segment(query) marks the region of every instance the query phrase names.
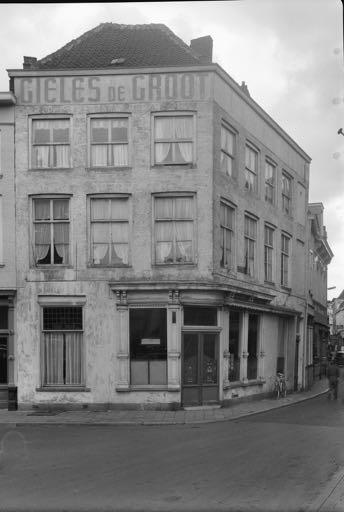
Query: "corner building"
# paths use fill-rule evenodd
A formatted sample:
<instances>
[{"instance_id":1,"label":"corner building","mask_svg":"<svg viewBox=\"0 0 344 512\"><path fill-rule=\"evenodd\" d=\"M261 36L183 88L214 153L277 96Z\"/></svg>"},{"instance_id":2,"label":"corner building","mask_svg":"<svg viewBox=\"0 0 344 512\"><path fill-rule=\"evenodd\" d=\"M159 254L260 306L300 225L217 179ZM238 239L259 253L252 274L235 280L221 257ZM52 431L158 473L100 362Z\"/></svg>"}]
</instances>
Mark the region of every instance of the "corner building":
<instances>
[{"instance_id":1,"label":"corner building","mask_svg":"<svg viewBox=\"0 0 344 512\"><path fill-rule=\"evenodd\" d=\"M19 408L48 404L86 406L176 408L186 405L228 404L234 399L271 393L276 370L286 373L290 391L304 386L304 368L306 244L306 219L310 158L250 96L244 82L240 87L221 67L212 62L212 39L208 36L191 41L190 48L163 25L119 25L105 22L42 60L24 56L23 70L9 70L15 104L17 259L17 379Z\"/></svg>"}]
</instances>

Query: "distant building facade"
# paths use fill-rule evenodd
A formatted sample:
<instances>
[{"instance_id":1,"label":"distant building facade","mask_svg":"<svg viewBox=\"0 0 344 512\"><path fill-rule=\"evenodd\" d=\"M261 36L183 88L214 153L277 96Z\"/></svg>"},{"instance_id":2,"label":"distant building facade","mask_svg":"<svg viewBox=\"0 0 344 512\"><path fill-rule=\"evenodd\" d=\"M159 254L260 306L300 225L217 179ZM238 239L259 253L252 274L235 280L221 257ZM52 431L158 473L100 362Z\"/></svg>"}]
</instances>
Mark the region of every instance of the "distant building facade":
<instances>
[{"instance_id":1,"label":"distant building facade","mask_svg":"<svg viewBox=\"0 0 344 512\"><path fill-rule=\"evenodd\" d=\"M190 48L163 25L126 26L104 23L41 61L25 56L23 70L10 70L11 88L15 96L16 235L17 253L16 375L20 408L50 404L90 406L177 408L184 405L227 404L233 399L270 393L277 370L286 373L289 391L307 386L309 293L308 270L308 222L309 156L252 100L245 84L239 86L212 59L212 41L210 36L193 40Z\"/></svg>"},{"instance_id":2,"label":"distant building facade","mask_svg":"<svg viewBox=\"0 0 344 512\"><path fill-rule=\"evenodd\" d=\"M15 243L15 205L14 182L14 112L15 98L12 92L1 92L0 97L0 408L6 408L8 404L8 387L13 388L15 383L14 364L15 352L14 337L15 319L14 314L16 290Z\"/></svg>"},{"instance_id":3,"label":"distant building facade","mask_svg":"<svg viewBox=\"0 0 344 512\"><path fill-rule=\"evenodd\" d=\"M309 289L308 312L307 320L308 326L309 341L307 350L308 358L308 378L311 382L313 378L318 377L325 373L325 369L329 353L330 332L327 305L327 268L333 256L333 254L327 240L327 234L326 229L323 223L323 217L324 207L322 203L310 203L308 206L309 234L308 238L309 256L308 274L309 276Z\"/></svg>"}]
</instances>

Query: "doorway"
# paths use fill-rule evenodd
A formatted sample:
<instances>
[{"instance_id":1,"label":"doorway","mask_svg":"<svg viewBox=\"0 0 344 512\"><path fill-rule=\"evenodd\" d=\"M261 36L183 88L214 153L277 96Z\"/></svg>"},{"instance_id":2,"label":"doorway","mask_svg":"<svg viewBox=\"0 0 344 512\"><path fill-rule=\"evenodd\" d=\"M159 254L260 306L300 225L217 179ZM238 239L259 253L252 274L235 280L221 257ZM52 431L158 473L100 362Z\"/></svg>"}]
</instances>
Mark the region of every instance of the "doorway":
<instances>
[{"instance_id":1,"label":"doorway","mask_svg":"<svg viewBox=\"0 0 344 512\"><path fill-rule=\"evenodd\" d=\"M182 373L182 405L202 405L218 403L219 397L218 356L218 334L211 332L189 332L183 334Z\"/></svg>"}]
</instances>

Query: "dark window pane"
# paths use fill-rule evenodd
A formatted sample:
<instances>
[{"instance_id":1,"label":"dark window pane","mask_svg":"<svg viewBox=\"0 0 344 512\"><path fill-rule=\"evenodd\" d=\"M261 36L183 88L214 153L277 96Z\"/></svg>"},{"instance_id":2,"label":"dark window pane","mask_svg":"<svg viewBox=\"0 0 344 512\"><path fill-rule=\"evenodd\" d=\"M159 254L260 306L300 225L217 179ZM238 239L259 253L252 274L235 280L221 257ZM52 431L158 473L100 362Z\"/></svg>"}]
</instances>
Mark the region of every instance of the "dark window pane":
<instances>
[{"instance_id":1,"label":"dark window pane","mask_svg":"<svg viewBox=\"0 0 344 512\"><path fill-rule=\"evenodd\" d=\"M248 351L247 372L247 376L248 380L257 378L257 365L258 335L258 322L259 318L258 315L251 314L249 315L248 332Z\"/></svg>"},{"instance_id":2,"label":"dark window pane","mask_svg":"<svg viewBox=\"0 0 344 512\"><path fill-rule=\"evenodd\" d=\"M82 330L82 307L47 307L43 309L43 330Z\"/></svg>"},{"instance_id":3,"label":"dark window pane","mask_svg":"<svg viewBox=\"0 0 344 512\"><path fill-rule=\"evenodd\" d=\"M195 307L184 307L184 325L188 325L207 326L211 325L213 326L217 325L217 308Z\"/></svg>"},{"instance_id":4,"label":"dark window pane","mask_svg":"<svg viewBox=\"0 0 344 512\"><path fill-rule=\"evenodd\" d=\"M0 337L0 384L7 384L7 338L5 337Z\"/></svg>"},{"instance_id":5,"label":"dark window pane","mask_svg":"<svg viewBox=\"0 0 344 512\"><path fill-rule=\"evenodd\" d=\"M130 355L131 359L152 360L166 359L167 349L167 330L166 309L162 308L156 308L148 309L131 309L129 318L130 320Z\"/></svg>"},{"instance_id":6,"label":"dark window pane","mask_svg":"<svg viewBox=\"0 0 344 512\"><path fill-rule=\"evenodd\" d=\"M229 354L230 352L229 361L229 372L228 377L229 381L235 381L239 380L240 376L240 362L239 351L240 329L240 313L235 311L230 311L229 326Z\"/></svg>"},{"instance_id":7,"label":"dark window pane","mask_svg":"<svg viewBox=\"0 0 344 512\"><path fill-rule=\"evenodd\" d=\"M0 329L8 329L8 307L6 306L0 306Z\"/></svg>"}]
</instances>

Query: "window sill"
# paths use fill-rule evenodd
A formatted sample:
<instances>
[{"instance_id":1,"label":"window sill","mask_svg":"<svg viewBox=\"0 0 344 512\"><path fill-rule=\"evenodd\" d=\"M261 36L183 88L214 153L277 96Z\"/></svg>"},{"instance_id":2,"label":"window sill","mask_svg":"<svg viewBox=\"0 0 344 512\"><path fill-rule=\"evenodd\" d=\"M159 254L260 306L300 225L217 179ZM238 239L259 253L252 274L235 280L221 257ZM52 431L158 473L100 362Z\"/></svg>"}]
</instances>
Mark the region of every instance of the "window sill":
<instances>
[{"instance_id":1,"label":"window sill","mask_svg":"<svg viewBox=\"0 0 344 512\"><path fill-rule=\"evenodd\" d=\"M179 262L181 263L175 262L171 262L173 263L156 263L151 266L156 267L169 267L174 266L176 267L185 266L189 268L190 267L197 267L197 264L193 262Z\"/></svg>"},{"instance_id":2,"label":"window sill","mask_svg":"<svg viewBox=\"0 0 344 512\"><path fill-rule=\"evenodd\" d=\"M114 265L116 264L108 265L104 265L88 263L87 268L107 269L109 270L115 268L132 268L132 266L127 264L120 264Z\"/></svg>"},{"instance_id":3,"label":"window sill","mask_svg":"<svg viewBox=\"0 0 344 512\"><path fill-rule=\"evenodd\" d=\"M91 389L84 386L43 386L35 389L38 392L89 392L92 390Z\"/></svg>"},{"instance_id":4,"label":"window sill","mask_svg":"<svg viewBox=\"0 0 344 512\"><path fill-rule=\"evenodd\" d=\"M52 168L54 167L44 167L40 168L30 168L29 171L35 171L33 172L40 171L73 171L73 167L54 168Z\"/></svg>"},{"instance_id":5,"label":"window sill","mask_svg":"<svg viewBox=\"0 0 344 512\"><path fill-rule=\"evenodd\" d=\"M185 164L181 163L172 164L174 163L170 163L168 164L153 164L151 167L151 169L158 169L156 170L163 169L195 169L198 167L193 163L189 163Z\"/></svg>"},{"instance_id":6,"label":"window sill","mask_svg":"<svg viewBox=\"0 0 344 512\"><path fill-rule=\"evenodd\" d=\"M147 391L151 392L154 391L158 391L179 392L180 390L180 386L169 387L168 385L130 385L128 386L121 386L116 388L116 392Z\"/></svg>"},{"instance_id":7,"label":"window sill","mask_svg":"<svg viewBox=\"0 0 344 512\"><path fill-rule=\"evenodd\" d=\"M36 270L53 270L68 269L72 269L75 268L71 265L56 264L40 265L37 264L37 265L31 267L31 269Z\"/></svg>"},{"instance_id":8,"label":"window sill","mask_svg":"<svg viewBox=\"0 0 344 512\"><path fill-rule=\"evenodd\" d=\"M104 167L100 166L98 167L87 167L86 170L88 172L110 172L125 171L132 170L132 167L130 166L122 166Z\"/></svg>"}]
</instances>

